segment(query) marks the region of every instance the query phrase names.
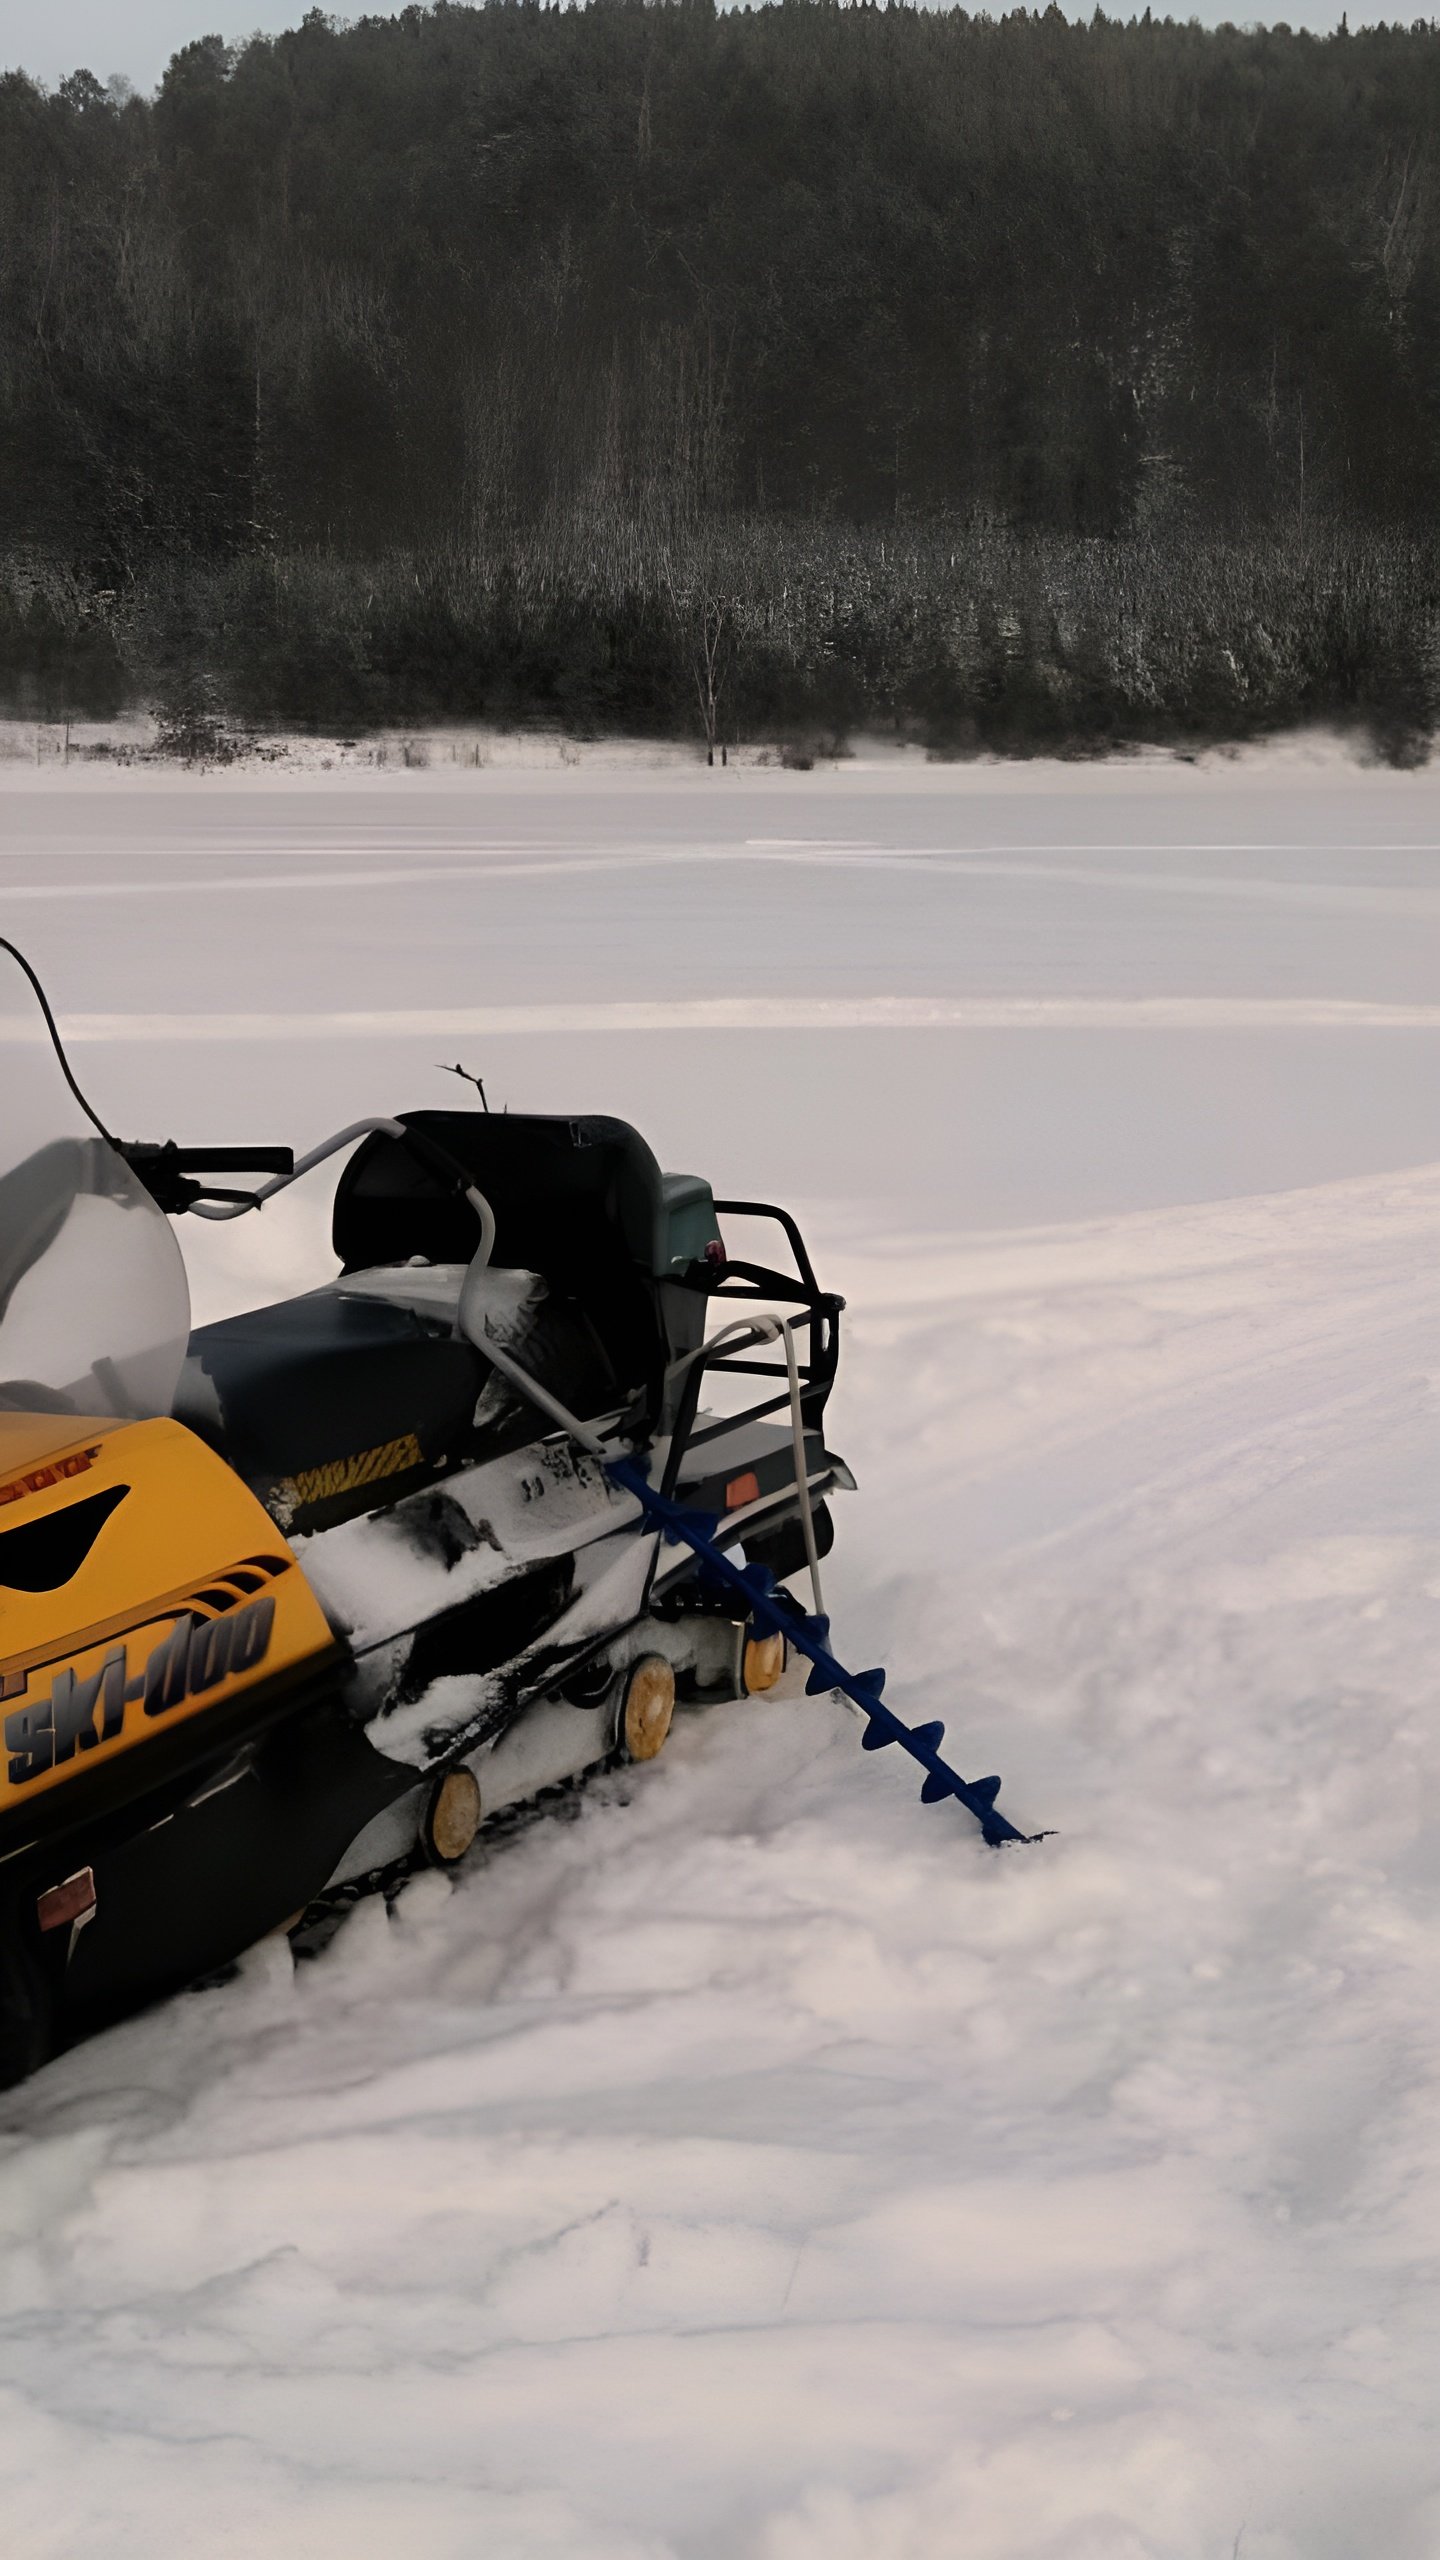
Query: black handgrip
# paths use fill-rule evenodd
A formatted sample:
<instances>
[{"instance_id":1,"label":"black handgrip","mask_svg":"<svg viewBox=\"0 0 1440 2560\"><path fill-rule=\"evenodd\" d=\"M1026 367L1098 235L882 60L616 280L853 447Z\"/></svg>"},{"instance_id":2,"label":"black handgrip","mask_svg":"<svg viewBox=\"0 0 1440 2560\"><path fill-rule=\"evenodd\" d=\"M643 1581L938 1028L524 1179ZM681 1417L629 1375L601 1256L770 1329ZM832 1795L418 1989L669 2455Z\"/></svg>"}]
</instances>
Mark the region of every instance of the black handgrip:
<instances>
[{"instance_id":1,"label":"black handgrip","mask_svg":"<svg viewBox=\"0 0 1440 2560\"><path fill-rule=\"evenodd\" d=\"M176 1148L171 1160L178 1172L254 1173L272 1175L294 1175L294 1150L288 1147L214 1147Z\"/></svg>"},{"instance_id":2,"label":"black handgrip","mask_svg":"<svg viewBox=\"0 0 1440 2560\"><path fill-rule=\"evenodd\" d=\"M224 1190L213 1190L192 1178L196 1173L257 1173L283 1177L294 1174L294 1154L289 1147L253 1148L218 1147L182 1149L173 1142L117 1142L117 1152L167 1216L181 1215L198 1201L207 1198L238 1205L248 1203L255 1195Z\"/></svg>"}]
</instances>

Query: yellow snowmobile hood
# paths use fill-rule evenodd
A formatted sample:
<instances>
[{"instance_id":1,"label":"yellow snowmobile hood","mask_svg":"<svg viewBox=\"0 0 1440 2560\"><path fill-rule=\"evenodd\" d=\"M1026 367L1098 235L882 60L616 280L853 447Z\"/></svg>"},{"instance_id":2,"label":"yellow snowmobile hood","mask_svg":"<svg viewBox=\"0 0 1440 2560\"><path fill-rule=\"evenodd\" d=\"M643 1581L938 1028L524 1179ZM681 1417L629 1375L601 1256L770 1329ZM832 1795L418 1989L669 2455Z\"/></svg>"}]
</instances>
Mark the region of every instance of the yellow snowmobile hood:
<instances>
[{"instance_id":1,"label":"yellow snowmobile hood","mask_svg":"<svg viewBox=\"0 0 1440 2560\"><path fill-rule=\"evenodd\" d=\"M128 1422L0 1411L0 1828L21 1808L63 1811L52 1799L82 1772L143 1751L148 1741L263 1689L335 1651L329 1626L291 1551L262 1506L219 1457L185 1427L167 1418Z\"/></svg>"}]
</instances>

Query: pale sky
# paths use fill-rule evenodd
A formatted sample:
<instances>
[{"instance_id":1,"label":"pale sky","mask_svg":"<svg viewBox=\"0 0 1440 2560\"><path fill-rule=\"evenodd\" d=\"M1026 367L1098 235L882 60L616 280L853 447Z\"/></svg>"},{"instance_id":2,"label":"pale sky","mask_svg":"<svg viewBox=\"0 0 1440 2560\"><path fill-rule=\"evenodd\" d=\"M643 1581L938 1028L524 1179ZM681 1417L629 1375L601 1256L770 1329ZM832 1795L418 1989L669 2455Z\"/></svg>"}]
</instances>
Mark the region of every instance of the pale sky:
<instances>
[{"instance_id":1,"label":"pale sky","mask_svg":"<svg viewBox=\"0 0 1440 2560\"><path fill-rule=\"evenodd\" d=\"M143 90L154 87L173 51L198 35L217 31L232 39L257 29L275 33L300 21L307 0L121 0L0 0L0 68L22 68L49 85L81 65L103 80L119 72ZM1229 18L1244 23L1257 16L1322 31L1337 25L1344 0L1279 0L1273 9L1260 10L1249 0L1154 0L1157 15L1194 16L1211 25ZM1352 25L1387 17L1405 18L1402 0L1367 8L1363 0L1349 12ZM1109 0L1110 12L1119 16L1142 10L1145 0ZM336 10L340 16L397 14L374 0L372 7ZM1093 0L1083 0L1069 14L1089 15ZM1002 14L1006 0L989 0L995 14Z\"/></svg>"}]
</instances>

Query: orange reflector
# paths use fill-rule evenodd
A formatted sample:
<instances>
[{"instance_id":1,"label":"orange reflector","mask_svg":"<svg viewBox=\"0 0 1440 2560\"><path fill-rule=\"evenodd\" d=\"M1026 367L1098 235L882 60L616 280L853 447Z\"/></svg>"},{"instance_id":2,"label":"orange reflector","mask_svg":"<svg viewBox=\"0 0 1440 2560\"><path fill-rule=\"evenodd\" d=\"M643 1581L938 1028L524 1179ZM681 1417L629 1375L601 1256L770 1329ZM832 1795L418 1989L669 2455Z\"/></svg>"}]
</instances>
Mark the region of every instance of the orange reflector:
<instances>
[{"instance_id":1,"label":"orange reflector","mask_svg":"<svg viewBox=\"0 0 1440 2560\"><path fill-rule=\"evenodd\" d=\"M37 1899L37 1917L40 1930L46 1932L84 1920L92 1914L96 1905L96 1892L92 1868L86 1867L56 1886L40 1894Z\"/></svg>"},{"instance_id":2,"label":"orange reflector","mask_svg":"<svg viewBox=\"0 0 1440 2560\"><path fill-rule=\"evenodd\" d=\"M738 1509L758 1500L760 1490L756 1473L748 1471L727 1482L725 1493L726 1511Z\"/></svg>"},{"instance_id":3,"label":"orange reflector","mask_svg":"<svg viewBox=\"0 0 1440 2560\"><path fill-rule=\"evenodd\" d=\"M0 1487L0 1505L9 1504L69 1479L89 1469L99 1454L98 1449L92 1447L38 1467Z\"/></svg>"}]
</instances>

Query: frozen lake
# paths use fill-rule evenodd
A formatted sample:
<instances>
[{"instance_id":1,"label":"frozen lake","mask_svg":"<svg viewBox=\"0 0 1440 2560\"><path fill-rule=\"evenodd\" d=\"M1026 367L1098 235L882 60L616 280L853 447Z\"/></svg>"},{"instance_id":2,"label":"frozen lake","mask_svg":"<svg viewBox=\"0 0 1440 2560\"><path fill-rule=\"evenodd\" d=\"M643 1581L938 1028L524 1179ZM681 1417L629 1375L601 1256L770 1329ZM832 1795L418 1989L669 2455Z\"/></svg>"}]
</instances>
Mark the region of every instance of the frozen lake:
<instances>
[{"instance_id":1,"label":"frozen lake","mask_svg":"<svg viewBox=\"0 0 1440 2560\"><path fill-rule=\"evenodd\" d=\"M1295 753L1223 767L472 772L0 776L0 920L40 966L101 1108L128 1134L310 1140L356 1114L454 1098L436 1063L458 1057L515 1107L619 1111L720 1190L804 1203L817 1261L851 1301L833 1438L857 1470L826 1579L841 1653L888 1666L901 1713L944 1715L958 1766L1004 1773L1006 1808L1057 1838L996 1856L821 1700L759 1701L687 1723L653 1769L597 1784L580 1815L358 1913L317 1964L268 1943L240 1976L99 2039L0 2104L0 2496L24 2560L251 2560L1001 2560L1430 2560L1440 2541L1433 2379L1440 2353L1440 1718L1440 782ZM194 1239L205 1314L324 1276L322 1202Z\"/></svg>"},{"instance_id":2,"label":"frozen lake","mask_svg":"<svg viewBox=\"0 0 1440 2560\"><path fill-rule=\"evenodd\" d=\"M2 910L73 1014L120 1017L95 1069L125 1124L177 1134L307 1136L356 1112L442 1098L435 1061L458 1054L517 1108L610 1108L645 1125L665 1162L702 1161L721 1186L860 1200L954 1230L1255 1192L1413 1163L1440 1155L1440 790L1431 780L1330 765L1224 768L846 768L810 775L687 769L210 776L6 774L0 785Z\"/></svg>"}]
</instances>

